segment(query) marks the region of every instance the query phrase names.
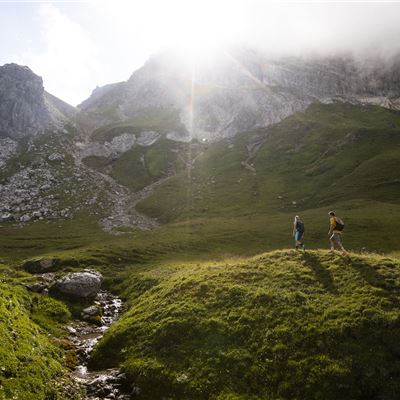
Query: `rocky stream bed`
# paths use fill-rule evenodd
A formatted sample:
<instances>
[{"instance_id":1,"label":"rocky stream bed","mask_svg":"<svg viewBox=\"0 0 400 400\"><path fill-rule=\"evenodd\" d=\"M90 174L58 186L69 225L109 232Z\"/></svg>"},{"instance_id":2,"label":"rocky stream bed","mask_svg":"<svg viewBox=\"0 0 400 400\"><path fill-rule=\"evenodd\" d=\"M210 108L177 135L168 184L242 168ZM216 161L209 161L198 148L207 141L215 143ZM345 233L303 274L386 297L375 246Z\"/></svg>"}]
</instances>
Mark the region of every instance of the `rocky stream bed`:
<instances>
[{"instance_id":1,"label":"rocky stream bed","mask_svg":"<svg viewBox=\"0 0 400 400\"><path fill-rule=\"evenodd\" d=\"M110 369L99 371L90 371L87 367L91 352L104 333L119 316L122 310L123 305L121 299L102 289L97 295L94 302L95 306L101 307L103 311L101 319L101 325L97 326L91 323L79 320L75 320L68 328L71 334L68 338L75 344L79 361L79 364L73 373L74 379L86 388L86 400L112 399L125 400L130 399L129 390L129 386L126 381L125 376L119 369Z\"/></svg>"},{"instance_id":2,"label":"rocky stream bed","mask_svg":"<svg viewBox=\"0 0 400 400\"><path fill-rule=\"evenodd\" d=\"M39 281L25 286L31 291L45 295L52 295L56 297L65 296L74 301L83 301L86 306L82 311L81 318L73 320L66 328L68 332L67 339L74 344L78 360L78 364L72 374L74 380L86 389L86 400L129 400L136 390L127 381L123 372L116 368L98 371L89 370L88 366L91 354L94 348L106 331L119 317L123 310L122 300L108 291L101 288L102 276L98 271L91 269L86 269L76 272L67 274L57 279L52 271L57 267L57 260L51 259L38 259L29 261L24 264L24 269L36 276Z\"/></svg>"}]
</instances>

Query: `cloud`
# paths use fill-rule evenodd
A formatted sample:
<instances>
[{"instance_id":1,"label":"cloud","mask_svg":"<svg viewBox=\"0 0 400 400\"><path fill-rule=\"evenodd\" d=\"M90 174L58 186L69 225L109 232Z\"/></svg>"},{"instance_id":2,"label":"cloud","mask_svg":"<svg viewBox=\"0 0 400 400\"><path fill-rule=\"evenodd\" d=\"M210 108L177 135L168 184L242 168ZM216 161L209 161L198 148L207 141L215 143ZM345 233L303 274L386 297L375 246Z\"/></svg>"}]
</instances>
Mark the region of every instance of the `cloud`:
<instances>
[{"instance_id":1,"label":"cloud","mask_svg":"<svg viewBox=\"0 0 400 400\"><path fill-rule=\"evenodd\" d=\"M31 54L28 63L34 72L44 77L45 89L70 104L76 105L89 95L98 82L103 80L101 64L95 43L91 40L83 27L65 15L55 6L51 4L42 4L39 8L40 34L42 49L35 54Z\"/></svg>"},{"instance_id":2,"label":"cloud","mask_svg":"<svg viewBox=\"0 0 400 400\"><path fill-rule=\"evenodd\" d=\"M7 10L14 10L8 19L6 14L1 14L0 32L9 39L0 43L2 62L14 61L31 67L35 72L43 77L47 91L74 105L84 100L97 85L125 80L153 54L164 47L172 47L182 41L186 48L198 46L207 58L213 44L224 43L228 45L247 45L258 48L273 55L304 55L318 53L330 55L339 52L350 52L360 55L375 53L389 58L400 51L400 3L342 2L304 1L232 0L94 0L72 5L58 4L11 5ZM28 14L33 11L35 18Z\"/></svg>"},{"instance_id":3,"label":"cloud","mask_svg":"<svg viewBox=\"0 0 400 400\"><path fill-rule=\"evenodd\" d=\"M278 3L258 0L249 0L243 16L245 28L243 32L244 41L255 44L267 51L284 54L303 55L310 52L328 53L345 52L351 52L357 54L363 54L367 52L379 52L383 55L392 55L400 51L400 3L376 2L347 2L343 1L329 2L309 2L295 1Z\"/></svg>"}]
</instances>

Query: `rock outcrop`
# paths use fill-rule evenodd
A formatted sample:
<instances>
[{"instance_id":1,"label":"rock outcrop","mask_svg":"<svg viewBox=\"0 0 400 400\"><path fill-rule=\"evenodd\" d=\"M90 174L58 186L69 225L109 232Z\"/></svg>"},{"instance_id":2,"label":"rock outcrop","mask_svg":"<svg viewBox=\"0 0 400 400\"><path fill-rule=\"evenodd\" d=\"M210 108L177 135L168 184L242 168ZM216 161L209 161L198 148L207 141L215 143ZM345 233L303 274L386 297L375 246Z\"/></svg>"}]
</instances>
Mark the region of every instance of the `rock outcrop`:
<instances>
[{"instance_id":1,"label":"rock outcrop","mask_svg":"<svg viewBox=\"0 0 400 400\"><path fill-rule=\"evenodd\" d=\"M28 260L24 262L23 267L27 272L34 274L42 274L55 271L60 265L60 260L56 258L39 258L41 259L36 259Z\"/></svg>"},{"instance_id":2,"label":"rock outcrop","mask_svg":"<svg viewBox=\"0 0 400 400\"><path fill-rule=\"evenodd\" d=\"M58 126L63 122L69 120L76 114L76 110L72 107L44 91L42 78L35 74L27 67L14 64L6 64L0 67L0 137L7 137L15 139L36 134L52 126Z\"/></svg>"}]
</instances>

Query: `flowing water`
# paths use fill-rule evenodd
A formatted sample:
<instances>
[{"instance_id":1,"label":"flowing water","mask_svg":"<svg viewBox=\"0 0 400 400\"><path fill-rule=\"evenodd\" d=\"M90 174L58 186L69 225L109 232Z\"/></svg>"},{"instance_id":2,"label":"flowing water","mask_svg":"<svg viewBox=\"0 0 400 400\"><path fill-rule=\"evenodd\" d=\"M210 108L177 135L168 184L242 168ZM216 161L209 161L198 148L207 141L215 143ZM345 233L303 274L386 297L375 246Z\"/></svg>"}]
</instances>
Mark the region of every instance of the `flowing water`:
<instances>
[{"instance_id":1,"label":"flowing water","mask_svg":"<svg viewBox=\"0 0 400 400\"><path fill-rule=\"evenodd\" d=\"M91 352L104 333L121 314L123 305L121 300L107 291L103 290L98 293L95 299L95 304L99 306L103 309L103 314L101 320L101 325L97 326L87 322L77 320L69 327L71 334L70 339L75 344L79 361L79 364L73 374L75 380L86 387L86 400L126 400L130 399L128 392L129 387L127 384L124 374L118 369L110 369L99 371L90 371L87 367Z\"/></svg>"}]
</instances>

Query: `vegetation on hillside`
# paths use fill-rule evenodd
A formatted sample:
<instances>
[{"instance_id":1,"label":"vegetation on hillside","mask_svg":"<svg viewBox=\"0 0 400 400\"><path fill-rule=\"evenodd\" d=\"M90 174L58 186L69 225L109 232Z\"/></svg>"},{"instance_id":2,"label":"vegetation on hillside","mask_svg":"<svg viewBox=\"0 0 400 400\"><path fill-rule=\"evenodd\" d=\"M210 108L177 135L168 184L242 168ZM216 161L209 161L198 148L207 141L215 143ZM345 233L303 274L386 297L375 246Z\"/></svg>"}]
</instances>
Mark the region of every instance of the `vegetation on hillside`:
<instances>
[{"instance_id":1,"label":"vegetation on hillside","mask_svg":"<svg viewBox=\"0 0 400 400\"><path fill-rule=\"evenodd\" d=\"M13 223L1 224L0 256L9 267L1 269L0 332L5 339L0 354L0 398L17 392L21 399L65 398L55 380L63 377L68 363L68 351L58 339L60 328L71 316L65 305L52 299L27 292L21 284L29 277L18 273L22 259L35 256L57 257L64 272L90 266L102 271L106 286L123 297L129 307L127 313L106 335L97 350L92 365L98 367L122 365L129 378L140 388L140 398L209 399L325 399L398 399L400 366L397 338L400 332L399 295L400 275L399 262L386 256L370 255L367 251L392 252L399 249L396 233L400 230L399 183L395 168L400 155L400 114L377 107L363 107L344 104L316 104L270 128L253 131L213 144L177 144L164 139L148 147L134 148L113 162L113 178L136 191L172 171L175 175L155 190L152 196L140 203L140 210L166 223L154 231L143 232L133 229L120 236L110 236L101 230L94 215L86 210L70 220L36 221L23 227ZM365 254L352 254L351 262L320 250L301 253L279 251L246 257L291 245L292 216L300 213L306 224L307 249L328 247L328 211L333 208L345 221L344 243L347 247ZM99 134L99 140L110 140L119 130L114 128ZM21 163L32 163L26 145L22 150ZM16 157L2 179L6 178L20 162Z\"/></svg>"},{"instance_id":2,"label":"vegetation on hillside","mask_svg":"<svg viewBox=\"0 0 400 400\"><path fill-rule=\"evenodd\" d=\"M20 283L29 278L2 265L0 279L0 335L1 339L0 354L0 399L18 399L22 400L53 399L80 399L80 393L66 374L68 368L73 360L73 354L70 350L71 345L66 341L60 339L63 331L60 327L72 318L66 305L49 297L28 292Z\"/></svg>"},{"instance_id":3,"label":"vegetation on hillside","mask_svg":"<svg viewBox=\"0 0 400 400\"><path fill-rule=\"evenodd\" d=\"M241 134L236 137L210 145L208 151L197 157L190 174L182 172L159 188L153 196L139 204L141 210L166 222L198 217L231 216L266 213L271 214L282 212L299 212L355 200L364 200L398 205L400 186L396 166L400 157L400 113L373 106L360 106L339 103L326 105L313 103L304 113L297 113L273 126ZM255 167L255 172L245 166Z\"/></svg>"},{"instance_id":4,"label":"vegetation on hillside","mask_svg":"<svg viewBox=\"0 0 400 400\"><path fill-rule=\"evenodd\" d=\"M393 259L370 255L353 255L351 261L320 251L311 251L304 254L291 251L276 251L248 259L227 260L213 263L166 264L137 271L133 266L126 277L124 293L129 300L129 311L107 333L97 349L92 365L103 367L117 366L120 362L128 376L140 389L139 398L210 399L382 399L395 400L400 392L400 369L398 337L400 333L400 264Z\"/></svg>"}]
</instances>

